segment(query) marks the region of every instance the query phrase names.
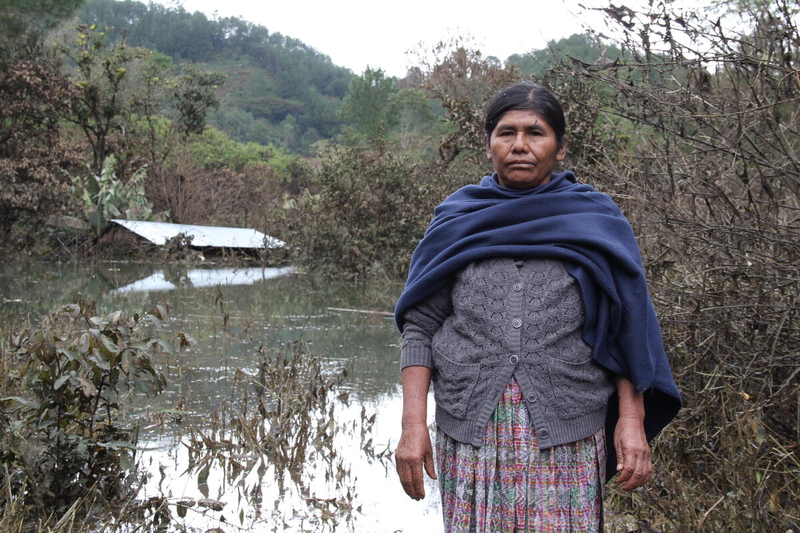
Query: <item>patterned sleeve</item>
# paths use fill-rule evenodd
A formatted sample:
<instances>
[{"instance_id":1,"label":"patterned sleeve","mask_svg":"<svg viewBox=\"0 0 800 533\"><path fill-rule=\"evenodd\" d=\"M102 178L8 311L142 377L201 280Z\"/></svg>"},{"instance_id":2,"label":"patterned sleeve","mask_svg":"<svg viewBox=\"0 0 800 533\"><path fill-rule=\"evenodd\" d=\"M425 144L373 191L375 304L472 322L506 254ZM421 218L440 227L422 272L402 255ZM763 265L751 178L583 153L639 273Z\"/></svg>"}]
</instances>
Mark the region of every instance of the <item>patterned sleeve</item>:
<instances>
[{"instance_id":1,"label":"patterned sleeve","mask_svg":"<svg viewBox=\"0 0 800 533\"><path fill-rule=\"evenodd\" d=\"M405 321L402 334L401 349L401 370L408 366L423 366L433 368L431 346L431 342L434 335L440 328L446 319L452 312L451 287L448 285L417 305L409 309L404 316Z\"/></svg>"}]
</instances>

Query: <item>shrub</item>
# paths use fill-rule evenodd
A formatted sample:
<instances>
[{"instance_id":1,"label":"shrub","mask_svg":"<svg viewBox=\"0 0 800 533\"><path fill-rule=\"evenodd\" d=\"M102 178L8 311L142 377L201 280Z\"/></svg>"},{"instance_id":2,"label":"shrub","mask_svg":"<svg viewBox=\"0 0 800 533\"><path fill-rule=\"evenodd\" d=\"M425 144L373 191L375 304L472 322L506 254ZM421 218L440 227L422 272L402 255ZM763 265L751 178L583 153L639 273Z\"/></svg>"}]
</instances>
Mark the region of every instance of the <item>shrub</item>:
<instances>
[{"instance_id":1,"label":"shrub","mask_svg":"<svg viewBox=\"0 0 800 533\"><path fill-rule=\"evenodd\" d=\"M93 316L93 305L83 302L75 305L67 305L42 318L39 325L28 328L15 336L2 352L6 394L0 400L0 452L5 468L0 473L0 483L12 489L16 499L22 501L34 513L46 516L53 512L62 512L81 499L115 500L126 496L126 489L135 477L134 458L135 428L126 425L120 414L131 393L158 394L165 385L165 377L152 365L151 356L162 350L174 352L173 344L163 339L148 336L148 331L161 323L166 314L166 306L159 304L145 314L128 317L120 310L105 317ZM3 492L0 501L10 499L10 493ZM187 341L186 336L178 336L182 347ZM16 388L16 395L7 393Z\"/></svg>"},{"instance_id":2,"label":"shrub","mask_svg":"<svg viewBox=\"0 0 800 533\"><path fill-rule=\"evenodd\" d=\"M436 164L424 167L379 146L378 151L370 152L351 147L331 146L321 154L321 167L314 173L318 194L308 192L285 203L283 217L287 233L284 238L292 245L297 263L317 272L347 278L371 276L400 280L405 274L410 256L432 217L433 207L458 186L451 168ZM474 171L462 175L474 176Z\"/></svg>"}]
</instances>

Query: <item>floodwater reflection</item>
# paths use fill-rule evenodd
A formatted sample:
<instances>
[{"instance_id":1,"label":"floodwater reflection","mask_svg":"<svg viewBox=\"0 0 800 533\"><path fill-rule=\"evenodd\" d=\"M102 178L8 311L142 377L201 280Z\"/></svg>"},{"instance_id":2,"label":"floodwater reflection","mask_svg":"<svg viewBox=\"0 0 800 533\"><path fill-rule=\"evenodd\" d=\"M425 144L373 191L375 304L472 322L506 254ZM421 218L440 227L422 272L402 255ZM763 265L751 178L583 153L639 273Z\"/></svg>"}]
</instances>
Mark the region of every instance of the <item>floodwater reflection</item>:
<instances>
[{"instance_id":1,"label":"floodwater reflection","mask_svg":"<svg viewBox=\"0 0 800 533\"><path fill-rule=\"evenodd\" d=\"M403 286L396 284L363 284L337 283L283 271L260 269L203 269L202 275L173 265L109 264L84 265L0 264L0 318L17 324L26 316L35 317L81 298L95 299L99 315L120 309L130 313L143 311L158 301L166 301L171 308L168 331L187 333L196 341L186 352L160 360L169 384L166 393L135 405L131 414L141 420L139 461L148 474L140 495L143 500L167 503L170 515L165 531L287 531L424 532L441 530L437 487L428 480L426 501L415 502L406 497L396 479L390 453L399 438L400 410L398 333L388 314ZM324 406L312 412L306 442L292 442L288 452L304 447L305 458L302 471L283 468L265 448L266 432L279 431L269 419L257 420L253 378L259 376L259 354L301 341L318 360L327 376L347 368L347 379L326 393ZM215 275L241 284L211 282ZM250 438L243 435L248 429L255 430ZM268 411L276 406L267 402Z\"/></svg>"},{"instance_id":2,"label":"floodwater reflection","mask_svg":"<svg viewBox=\"0 0 800 533\"><path fill-rule=\"evenodd\" d=\"M185 275L175 279L168 279L165 271L158 270L145 278L112 290L117 293L141 292L174 290L180 287L205 287L243 285L252 285L256 282L281 276L294 272L294 268L286 267L284 268L227 268L205 269L190 269L185 271Z\"/></svg>"}]
</instances>

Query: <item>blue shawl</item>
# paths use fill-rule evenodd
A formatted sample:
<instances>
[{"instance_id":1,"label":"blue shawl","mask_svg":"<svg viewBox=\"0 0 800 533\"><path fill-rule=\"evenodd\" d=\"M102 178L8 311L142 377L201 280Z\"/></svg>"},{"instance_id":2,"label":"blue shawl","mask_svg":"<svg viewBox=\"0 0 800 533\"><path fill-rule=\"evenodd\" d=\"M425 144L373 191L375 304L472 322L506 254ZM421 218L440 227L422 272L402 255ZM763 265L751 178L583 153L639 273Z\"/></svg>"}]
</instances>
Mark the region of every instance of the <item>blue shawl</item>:
<instances>
[{"instance_id":1,"label":"blue shawl","mask_svg":"<svg viewBox=\"0 0 800 533\"><path fill-rule=\"evenodd\" d=\"M578 183L572 171L553 175L550 182L532 189L516 190L499 186L496 175L484 177L479 185L468 185L455 192L436 208L433 220L413 254L406 286L396 305L395 321L402 332L405 312L450 283L457 272L476 260L494 257L534 257L560 259L579 283L585 306L584 340L592 347L594 359L606 368L631 380L637 392L645 394L645 427L648 439L652 439L678 412L682 402L663 347L661 332L649 294L638 246L630 224L610 197L585 184ZM609 450L609 475L617 464L613 447L613 430L618 414L616 400L611 399L607 427Z\"/></svg>"}]
</instances>

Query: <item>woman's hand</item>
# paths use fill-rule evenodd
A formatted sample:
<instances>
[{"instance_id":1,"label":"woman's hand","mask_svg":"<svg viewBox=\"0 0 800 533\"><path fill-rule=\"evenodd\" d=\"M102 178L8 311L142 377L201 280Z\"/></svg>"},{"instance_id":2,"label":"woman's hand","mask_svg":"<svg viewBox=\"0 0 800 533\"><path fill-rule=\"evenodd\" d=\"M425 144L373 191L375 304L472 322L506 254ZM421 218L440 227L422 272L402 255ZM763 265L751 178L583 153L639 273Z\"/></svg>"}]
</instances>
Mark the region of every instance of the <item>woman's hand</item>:
<instances>
[{"instance_id":1,"label":"woman's hand","mask_svg":"<svg viewBox=\"0 0 800 533\"><path fill-rule=\"evenodd\" d=\"M395 453L396 469L404 490L412 499L419 500L425 497L423 474L423 467L431 479L436 479L431 440L427 425L427 397L431 379L431 369L421 366L410 366L402 369L403 409L401 438Z\"/></svg>"},{"instance_id":2,"label":"woman's hand","mask_svg":"<svg viewBox=\"0 0 800 533\"><path fill-rule=\"evenodd\" d=\"M647 441L643 423L645 415L643 396L636 393L631 381L623 377L617 377L616 384L619 401L619 418L616 425L614 435L614 443L617 455L617 465L616 469L620 474L618 480L624 490L631 490L641 486L650 479L653 468L650 448Z\"/></svg>"},{"instance_id":3,"label":"woman's hand","mask_svg":"<svg viewBox=\"0 0 800 533\"><path fill-rule=\"evenodd\" d=\"M637 417L620 417L616 425L614 437L614 442L617 454L617 470L620 474L618 480L624 490L631 490L641 486L649 480L653 469L650 448L646 438L642 420Z\"/></svg>"},{"instance_id":4,"label":"woman's hand","mask_svg":"<svg viewBox=\"0 0 800 533\"><path fill-rule=\"evenodd\" d=\"M399 478L404 490L412 499L419 500L425 497L423 474L423 466L429 478L436 479L431 441L427 425L423 422L421 423L404 424L399 444L395 453L396 467Z\"/></svg>"}]
</instances>

